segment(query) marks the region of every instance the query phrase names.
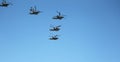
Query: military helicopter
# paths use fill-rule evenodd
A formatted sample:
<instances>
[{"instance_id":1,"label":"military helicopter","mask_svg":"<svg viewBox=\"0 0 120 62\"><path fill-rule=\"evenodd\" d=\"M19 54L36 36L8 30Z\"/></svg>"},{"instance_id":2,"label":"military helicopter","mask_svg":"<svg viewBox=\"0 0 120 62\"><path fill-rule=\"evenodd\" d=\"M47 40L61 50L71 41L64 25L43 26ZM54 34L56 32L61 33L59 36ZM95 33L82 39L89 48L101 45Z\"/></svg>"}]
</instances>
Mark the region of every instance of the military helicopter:
<instances>
[{"instance_id":1,"label":"military helicopter","mask_svg":"<svg viewBox=\"0 0 120 62\"><path fill-rule=\"evenodd\" d=\"M2 7L7 7L11 4L5 1L7 0L3 0L1 4L0 5Z\"/></svg>"},{"instance_id":2,"label":"military helicopter","mask_svg":"<svg viewBox=\"0 0 120 62\"><path fill-rule=\"evenodd\" d=\"M59 31L60 30L59 26L60 27L62 26L60 25L53 27L50 29L48 30L53 31Z\"/></svg>"},{"instance_id":3,"label":"military helicopter","mask_svg":"<svg viewBox=\"0 0 120 62\"><path fill-rule=\"evenodd\" d=\"M58 40L58 38L59 40L58 35L53 35L55 36L50 36L52 37L48 39L52 40Z\"/></svg>"},{"instance_id":4,"label":"military helicopter","mask_svg":"<svg viewBox=\"0 0 120 62\"><path fill-rule=\"evenodd\" d=\"M41 11L36 10L36 6L32 7L30 9L30 14L33 15L38 15Z\"/></svg>"},{"instance_id":5,"label":"military helicopter","mask_svg":"<svg viewBox=\"0 0 120 62\"><path fill-rule=\"evenodd\" d=\"M53 19L57 19L60 20L64 18L63 14L62 16L61 13L57 11L58 15L54 16Z\"/></svg>"}]
</instances>

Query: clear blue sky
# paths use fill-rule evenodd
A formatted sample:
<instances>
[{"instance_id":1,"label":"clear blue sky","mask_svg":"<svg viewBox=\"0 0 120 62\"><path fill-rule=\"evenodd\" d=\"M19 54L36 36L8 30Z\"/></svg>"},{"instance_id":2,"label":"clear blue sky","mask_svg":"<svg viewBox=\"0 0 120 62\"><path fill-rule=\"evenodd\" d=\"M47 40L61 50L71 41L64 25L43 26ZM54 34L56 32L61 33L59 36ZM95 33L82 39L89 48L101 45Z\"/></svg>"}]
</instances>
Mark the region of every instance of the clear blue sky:
<instances>
[{"instance_id":1,"label":"clear blue sky","mask_svg":"<svg viewBox=\"0 0 120 62\"><path fill-rule=\"evenodd\" d=\"M6 8L0 7L0 62L120 62L120 0L7 0L13 4ZM60 39L56 41L52 41L48 39L50 35L49 29L50 24L57 25L62 25L61 29L62 30L56 33L60 35ZM36 5L39 10L43 11L44 12L36 16L32 15L29 15L29 7ZM58 21L51 19L55 14L56 16L56 10L60 11L65 15L66 15L64 20Z\"/></svg>"}]
</instances>

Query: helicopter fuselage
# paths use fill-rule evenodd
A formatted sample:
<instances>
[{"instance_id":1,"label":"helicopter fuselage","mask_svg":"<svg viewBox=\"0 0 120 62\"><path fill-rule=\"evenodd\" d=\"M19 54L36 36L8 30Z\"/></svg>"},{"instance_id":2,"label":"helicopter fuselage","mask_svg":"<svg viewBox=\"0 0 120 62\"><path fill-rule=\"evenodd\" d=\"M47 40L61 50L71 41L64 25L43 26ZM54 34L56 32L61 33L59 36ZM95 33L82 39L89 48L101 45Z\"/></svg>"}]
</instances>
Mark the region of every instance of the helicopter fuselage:
<instances>
[{"instance_id":1,"label":"helicopter fuselage","mask_svg":"<svg viewBox=\"0 0 120 62\"><path fill-rule=\"evenodd\" d=\"M57 40L59 38L55 37L51 37L53 38L50 38L50 40Z\"/></svg>"},{"instance_id":2,"label":"helicopter fuselage","mask_svg":"<svg viewBox=\"0 0 120 62\"><path fill-rule=\"evenodd\" d=\"M55 28L50 29L50 31L59 31L61 29L57 27L53 27Z\"/></svg>"},{"instance_id":3,"label":"helicopter fuselage","mask_svg":"<svg viewBox=\"0 0 120 62\"><path fill-rule=\"evenodd\" d=\"M40 11L33 11L35 12L30 12L30 14L32 14L36 15L40 13Z\"/></svg>"},{"instance_id":4,"label":"helicopter fuselage","mask_svg":"<svg viewBox=\"0 0 120 62\"><path fill-rule=\"evenodd\" d=\"M0 5L0 6L5 7L6 7L10 4L5 3L3 4Z\"/></svg>"},{"instance_id":5,"label":"helicopter fuselage","mask_svg":"<svg viewBox=\"0 0 120 62\"><path fill-rule=\"evenodd\" d=\"M63 16L58 15L52 18L55 19L59 19L60 20L64 18Z\"/></svg>"}]
</instances>

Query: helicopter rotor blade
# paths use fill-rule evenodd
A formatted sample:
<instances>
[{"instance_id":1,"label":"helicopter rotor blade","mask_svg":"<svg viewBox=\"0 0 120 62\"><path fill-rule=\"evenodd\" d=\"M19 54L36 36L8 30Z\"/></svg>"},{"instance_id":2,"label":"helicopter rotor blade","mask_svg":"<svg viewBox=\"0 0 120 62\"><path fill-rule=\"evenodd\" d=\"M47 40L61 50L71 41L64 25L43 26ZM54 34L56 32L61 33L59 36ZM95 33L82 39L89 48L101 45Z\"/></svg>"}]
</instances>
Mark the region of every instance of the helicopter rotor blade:
<instances>
[{"instance_id":1,"label":"helicopter rotor blade","mask_svg":"<svg viewBox=\"0 0 120 62\"><path fill-rule=\"evenodd\" d=\"M58 11L56 11L60 17L61 13Z\"/></svg>"},{"instance_id":2,"label":"helicopter rotor blade","mask_svg":"<svg viewBox=\"0 0 120 62\"><path fill-rule=\"evenodd\" d=\"M55 11L58 13L59 13L59 11Z\"/></svg>"},{"instance_id":3,"label":"helicopter rotor blade","mask_svg":"<svg viewBox=\"0 0 120 62\"><path fill-rule=\"evenodd\" d=\"M61 25L57 25L59 26L55 26L57 27L61 27Z\"/></svg>"},{"instance_id":4,"label":"helicopter rotor blade","mask_svg":"<svg viewBox=\"0 0 120 62\"><path fill-rule=\"evenodd\" d=\"M58 26L61 27L61 25Z\"/></svg>"},{"instance_id":5,"label":"helicopter rotor blade","mask_svg":"<svg viewBox=\"0 0 120 62\"><path fill-rule=\"evenodd\" d=\"M34 10L36 11L36 6L34 6Z\"/></svg>"},{"instance_id":6,"label":"helicopter rotor blade","mask_svg":"<svg viewBox=\"0 0 120 62\"><path fill-rule=\"evenodd\" d=\"M59 17L61 15L60 11L59 13Z\"/></svg>"}]
</instances>

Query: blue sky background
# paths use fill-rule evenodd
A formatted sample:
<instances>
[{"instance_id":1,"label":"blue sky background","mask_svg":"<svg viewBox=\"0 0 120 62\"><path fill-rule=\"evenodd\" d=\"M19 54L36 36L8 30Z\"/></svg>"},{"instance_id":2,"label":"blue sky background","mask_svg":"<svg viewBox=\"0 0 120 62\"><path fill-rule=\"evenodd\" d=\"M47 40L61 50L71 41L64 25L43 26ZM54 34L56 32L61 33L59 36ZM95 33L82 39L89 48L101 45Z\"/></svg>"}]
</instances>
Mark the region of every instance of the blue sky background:
<instances>
[{"instance_id":1,"label":"blue sky background","mask_svg":"<svg viewBox=\"0 0 120 62\"><path fill-rule=\"evenodd\" d=\"M6 8L0 7L0 62L120 62L120 0L7 0L13 4ZM51 24L56 25L62 25L62 26L60 31L56 33L54 31L54 34L56 34L60 35L60 39L56 41L52 41L48 39L51 34L50 33L49 29ZM29 7L36 5L39 10L44 12L37 15L29 15ZM64 20L59 21L54 20L51 18L57 14L56 12L57 10L61 12L65 15L66 15Z\"/></svg>"}]
</instances>

